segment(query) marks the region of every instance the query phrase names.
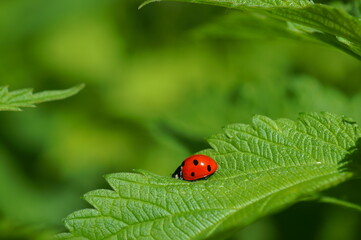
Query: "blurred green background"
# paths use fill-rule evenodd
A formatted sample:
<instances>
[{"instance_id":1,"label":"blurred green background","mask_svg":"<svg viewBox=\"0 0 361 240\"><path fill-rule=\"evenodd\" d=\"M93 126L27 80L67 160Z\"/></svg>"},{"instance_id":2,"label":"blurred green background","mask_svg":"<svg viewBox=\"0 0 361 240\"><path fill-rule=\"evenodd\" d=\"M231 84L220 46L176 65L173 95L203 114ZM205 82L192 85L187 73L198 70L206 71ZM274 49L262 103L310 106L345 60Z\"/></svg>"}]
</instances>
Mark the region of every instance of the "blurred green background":
<instances>
[{"instance_id":1,"label":"blurred green background","mask_svg":"<svg viewBox=\"0 0 361 240\"><path fill-rule=\"evenodd\" d=\"M98 188L109 188L102 178L104 174L141 168L169 177L182 160L190 154L208 147L205 138L219 132L224 125L236 122L249 123L254 113L276 118L285 117L295 119L298 112L313 111L329 111L347 115L361 123L361 62L330 47L310 43L278 38L276 34L254 23L251 16L245 15L237 25L241 29L230 34L217 23L235 12L225 9L200 5L172 3L151 4L138 11L141 1L121 0L2 0L0 6L0 85L9 85L11 89L34 87L36 91L67 88L80 83L86 83L86 88L77 95L63 101L42 104L37 109L27 109L23 112L1 112L0 123L0 239L49 239L54 233L65 231L61 220L72 211L90 206L79 198L86 192ZM309 202L296 205L285 211L251 225L231 239L273 240L280 239L354 240L361 239L361 214L337 207ZM361 203L358 180L337 187L332 193Z\"/></svg>"}]
</instances>

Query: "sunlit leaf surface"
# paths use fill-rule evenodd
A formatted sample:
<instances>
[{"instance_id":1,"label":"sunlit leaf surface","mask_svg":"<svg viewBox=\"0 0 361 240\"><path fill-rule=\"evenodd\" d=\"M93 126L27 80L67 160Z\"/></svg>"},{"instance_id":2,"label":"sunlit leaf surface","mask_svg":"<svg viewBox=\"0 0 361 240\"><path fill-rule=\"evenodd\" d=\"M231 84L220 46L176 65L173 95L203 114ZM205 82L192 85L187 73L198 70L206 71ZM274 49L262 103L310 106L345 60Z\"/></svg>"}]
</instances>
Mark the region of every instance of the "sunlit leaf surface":
<instances>
[{"instance_id":1,"label":"sunlit leaf surface","mask_svg":"<svg viewBox=\"0 0 361 240\"><path fill-rule=\"evenodd\" d=\"M353 159L356 144L361 134L360 130L352 120L328 113L310 113L301 115L297 121L281 119L275 121L263 116L254 116L251 125L235 124L227 126L222 133L212 136L208 140L212 148L201 152L214 158L219 163L219 169L209 180L190 182L160 176L141 170L134 173L118 173L107 175L106 179L114 190L96 190L86 194L85 199L96 209L87 209L74 212L66 218L65 223L71 234L59 235L60 240L79 236L88 239L203 239L210 238L221 239L234 230L241 228L257 219L286 207L300 200L345 181L356 174L357 158Z\"/></svg>"}]
</instances>

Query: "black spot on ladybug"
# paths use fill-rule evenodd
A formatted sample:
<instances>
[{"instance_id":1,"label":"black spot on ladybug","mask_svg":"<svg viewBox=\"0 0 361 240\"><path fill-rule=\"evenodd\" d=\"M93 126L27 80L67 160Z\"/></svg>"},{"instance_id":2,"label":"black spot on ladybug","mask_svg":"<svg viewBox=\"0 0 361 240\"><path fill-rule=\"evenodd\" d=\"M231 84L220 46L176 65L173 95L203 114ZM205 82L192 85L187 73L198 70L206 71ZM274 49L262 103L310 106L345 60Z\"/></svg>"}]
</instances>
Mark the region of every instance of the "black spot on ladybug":
<instances>
[{"instance_id":1,"label":"black spot on ladybug","mask_svg":"<svg viewBox=\"0 0 361 240\"><path fill-rule=\"evenodd\" d=\"M199 162L197 162L199 161L195 159L194 161L193 159L193 163L196 167L197 166Z\"/></svg>"},{"instance_id":2,"label":"black spot on ladybug","mask_svg":"<svg viewBox=\"0 0 361 240\"><path fill-rule=\"evenodd\" d=\"M193 173L192 171L191 176L194 177L195 175L194 171Z\"/></svg>"},{"instance_id":3,"label":"black spot on ladybug","mask_svg":"<svg viewBox=\"0 0 361 240\"><path fill-rule=\"evenodd\" d=\"M207 168L208 172L211 172L211 166L209 165L207 165Z\"/></svg>"}]
</instances>

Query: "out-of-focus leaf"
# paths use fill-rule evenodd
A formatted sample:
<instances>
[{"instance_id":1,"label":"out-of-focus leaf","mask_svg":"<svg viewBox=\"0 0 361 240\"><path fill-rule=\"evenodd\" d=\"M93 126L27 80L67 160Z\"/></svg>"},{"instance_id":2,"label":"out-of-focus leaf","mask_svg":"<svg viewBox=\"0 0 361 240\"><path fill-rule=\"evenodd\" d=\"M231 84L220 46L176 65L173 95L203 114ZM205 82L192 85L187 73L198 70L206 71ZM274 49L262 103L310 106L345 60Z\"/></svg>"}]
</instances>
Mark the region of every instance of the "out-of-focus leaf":
<instances>
[{"instance_id":1,"label":"out-of-focus leaf","mask_svg":"<svg viewBox=\"0 0 361 240\"><path fill-rule=\"evenodd\" d=\"M325 86L313 78L306 76L296 76L289 79L281 79L265 81L257 81L245 83L235 86L227 91L223 91L216 89L200 93L194 93L184 100L182 104L175 107L169 113L167 117L163 120L165 124L179 134L188 138L201 139L215 131L217 127L226 125L229 122L236 122L238 118L243 121L247 121L247 116L255 114L263 114L276 118L284 116L290 118L297 116L297 112L327 111L339 114L346 114L358 121L361 121L361 94L357 94L351 97L349 97L337 89L330 86Z\"/></svg>"},{"instance_id":2,"label":"out-of-focus leaf","mask_svg":"<svg viewBox=\"0 0 361 240\"><path fill-rule=\"evenodd\" d=\"M334 46L361 60L361 21L358 19L348 14L340 8L319 4L315 4L311 1L307 0L291 0L287 1L281 0L238 0L232 1L220 0L168 0L173 1L205 4L218 6L264 14L271 17L294 23L296 29L313 38ZM141 5L141 7L149 3L158 1L160 0L148 0Z\"/></svg>"},{"instance_id":3,"label":"out-of-focus leaf","mask_svg":"<svg viewBox=\"0 0 361 240\"><path fill-rule=\"evenodd\" d=\"M297 40L307 41L324 44L330 44L343 51L351 55L355 55L351 48L340 41L332 35L318 32L310 32L309 28L302 27L302 25L284 21L264 15L254 14L245 12L247 13L229 14L198 28L194 31L196 36L204 36L221 37L245 39L252 38L275 38L279 37Z\"/></svg>"},{"instance_id":4,"label":"out-of-focus leaf","mask_svg":"<svg viewBox=\"0 0 361 240\"><path fill-rule=\"evenodd\" d=\"M238 11L233 13L229 13L199 27L194 30L194 35L198 37L208 36L215 37L238 38L243 39L254 38L261 39L273 37L280 37L289 38L297 40L306 40L310 39L307 35L293 27L290 23L263 15L246 12L239 13Z\"/></svg>"}]
</instances>

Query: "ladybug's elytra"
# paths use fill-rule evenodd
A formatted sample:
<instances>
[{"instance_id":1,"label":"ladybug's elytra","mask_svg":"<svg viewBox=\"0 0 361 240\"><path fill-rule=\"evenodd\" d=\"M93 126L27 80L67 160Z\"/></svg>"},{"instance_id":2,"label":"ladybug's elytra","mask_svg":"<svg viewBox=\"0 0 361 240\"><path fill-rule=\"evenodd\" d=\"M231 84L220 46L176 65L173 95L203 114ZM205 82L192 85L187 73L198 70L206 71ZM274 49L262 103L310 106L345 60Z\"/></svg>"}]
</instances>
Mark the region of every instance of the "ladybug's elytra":
<instances>
[{"instance_id":1,"label":"ladybug's elytra","mask_svg":"<svg viewBox=\"0 0 361 240\"><path fill-rule=\"evenodd\" d=\"M197 154L189 157L185 159L182 163L172 175L173 178L189 181L204 180L208 178L213 174L214 174L218 167L217 163L211 158L205 155Z\"/></svg>"}]
</instances>

